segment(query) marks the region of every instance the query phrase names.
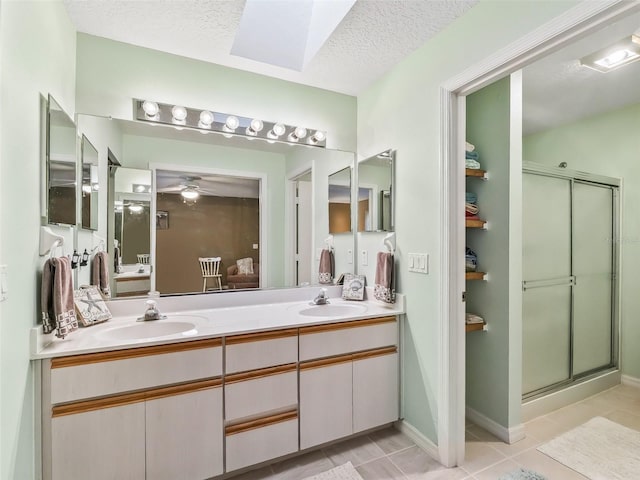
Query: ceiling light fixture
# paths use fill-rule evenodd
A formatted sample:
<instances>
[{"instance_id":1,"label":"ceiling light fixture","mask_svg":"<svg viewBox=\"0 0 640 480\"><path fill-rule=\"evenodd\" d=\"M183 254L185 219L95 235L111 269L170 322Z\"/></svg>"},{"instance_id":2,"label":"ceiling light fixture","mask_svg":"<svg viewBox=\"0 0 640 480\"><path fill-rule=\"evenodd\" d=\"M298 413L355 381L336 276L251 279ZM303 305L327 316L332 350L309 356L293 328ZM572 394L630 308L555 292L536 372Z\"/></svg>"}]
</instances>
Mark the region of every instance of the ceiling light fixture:
<instances>
[{"instance_id":1,"label":"ceiling light fixture","mask_svg":"<svg viewBox=\"0 0 640 480\"><path fill-rule=\"evenodd\" d=\"M632 63L640 59L640 37L636 35L632 35L621 40L612 45L584 57L580 59L580 64L584 66L603 73L607 73L625 65Z\"/></svg>"},{"instance_id":2,"label":"ceiling light fixture","mask_svg":"<svg viewBox=\"0 0 640 480\"><path fill-rule=\"evenodd\" d=\"M178 129L186 128L200 131L202 133L211 133L222 134L226 137L241 136L251 139L259 139L268 141L272 143L281 143L296 144L326 148L326 136L325 132L300 126L293 126L278 122L271 122L257 118L245 117L226 113L216 112L206 109L197 109L176 105L166 104L145 100L134 99L134 109L136 113L136 120L150 123L154 125L161 124L170 125ZM315 131L313 135L308 134Z\"/></svg>"},{"instance_id":3,"label":"ceiling light fixture","mask_svg":"<svg viewBox=\"0 0 640 480\"><path fill-rule=\"evenodd\" d=\"M143 206L139 204L130 204L128 208L131 213L136 214L141 213L143 209Z\"/></svg>"},{"instance_id":4,"label":"ceiling light fixture","mask_svg":"<svg viewBox=\"0 0 640 480\"><path fill-rule=\"evenodd\" d=\"M189 186L187 187L181 191L181 196L186 199L190 200L194 200L198 198L199 197L199 193L195 187Z\"/></svg>"}]
</instances>

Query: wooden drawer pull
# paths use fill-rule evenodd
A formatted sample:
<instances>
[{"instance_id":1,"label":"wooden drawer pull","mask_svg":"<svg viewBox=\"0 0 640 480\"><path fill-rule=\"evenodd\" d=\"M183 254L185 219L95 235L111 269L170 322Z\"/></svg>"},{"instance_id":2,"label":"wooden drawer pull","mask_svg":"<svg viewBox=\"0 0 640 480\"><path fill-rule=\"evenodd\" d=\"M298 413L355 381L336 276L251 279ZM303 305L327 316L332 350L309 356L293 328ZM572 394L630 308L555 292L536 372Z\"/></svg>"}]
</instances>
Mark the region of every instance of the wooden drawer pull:
<instances>
[{"instance_id":1,"label":"wooden drawer pull","mask_svg":"<svg viewBox=\"0 0 640 480\"><path fill-rule=\"evenodd\" d=\"M182 394L185 394L208 389L222 387L222 378L214 378L210 379L163 387L157 387L141 391L70 403L69 404L57 405L52 408L52 417L56 417L81 413L102 409L115 407Z\"/></svg>"},{"instance_id":2,"label":"wooden drawer pull","mask_svg":"<svg viewBox=\"0 0 640 480\"><path fill-rule=\"evenodd\" d=\"M269 340L273 340L281 338L293 337L298 335L298 329L282 329L284 330L279 330L246 334L226 337L225 341L226 345L231 345L243 343Z\"/></svg>"},{"instance_id":3,"label":"wooden drawer pull","mask_svg":"<svg viewBox=\"0 0 640 480\"><path fill-rule=\"evenodd\" d=\"M351 328L355 328L371 326L380 324L396 322L396 317L392 316L388 317L384 317L350 321L344 322L310 326L300 328L300 335L309 334L320 333Z\"/></svg>"},{"instance_id":4,"label":"wooden drawer pull","mask_svg":"<svg viewBox=\"0 0 640 480\"><path fill-rule=\"evenodd\" d=\"M395 346L390 346L392 347L387 347L355 353L353 355L353 361L365 359L396 353L398 348Z\"/></svg>"},{"instance_id":5,"label":"wooden drawer pull","mask_svg":"<svg viewBox=\"0 0 640 480\"><path fill-rule=\"evenodd\" d=\"M300 371L317 368L320 368L343 363L351 362L353 359L353 354L348 354L344 355L340 355L332 357L324 358L316 360L308 361L300 363Z\"/></svg>"},{"instance_id":6,"label":"wooden drawer pull","mask_svg":"<svg viewBox=\"0 0 640 480\"><path fill-rule=\"evenodd\" d=\"M299 418L298 417L297 409L290 411L253 420L248 422L227 426L225 429L225 435L232 435L240 433L259 428L261 428Z\"/></svg>"},{"instance_id":7,"label":"wooden drawer pull","mask_svg":"<svg viewBox=\"0 0 640 480\"><path fill-rule=\"evenodd\" d=\"M225 377L225 384L229 384L244 381L252 380L274 375L291 372L295 372L298 364L294 363L289 364L261 369L238 373L232 374Z\"/></svg>"},{"instance_id":8,"label":"wooden drawer pull","mask_svg":"<svg viewBox=\"0 0 640 480\"><path fill-rule=\"evenodd\" d=\"M218 347L222 346L222 339L218 338L214 339L207 339L153 346L111 351L52 358L51 363L51 368L58 368L75 366L141 357L161 354L181 352L198 349Z\"/></svg>"}]
</instances>

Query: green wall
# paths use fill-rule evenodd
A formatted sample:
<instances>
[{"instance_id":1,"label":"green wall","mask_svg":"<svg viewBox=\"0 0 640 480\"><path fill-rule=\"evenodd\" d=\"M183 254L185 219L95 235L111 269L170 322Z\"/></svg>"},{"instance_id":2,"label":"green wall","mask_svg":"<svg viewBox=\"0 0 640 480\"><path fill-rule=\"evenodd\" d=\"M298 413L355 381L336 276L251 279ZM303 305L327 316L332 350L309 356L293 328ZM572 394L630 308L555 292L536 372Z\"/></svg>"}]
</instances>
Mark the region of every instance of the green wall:
<instances>
[{"instance_id":1,"label":"green wall","mask_svg":"<svg viewBox=\"0 0 640 480\"><path fill-rule=\"evenodd\" d=\"M557 167L562 162L567 162L569 169L614 177L623 179L621 208L622 228L620 245L621 253L621 335L620 344L622 373L640 379L640 350L637 346L637 340L640 336L640 321L637 314L640 309L639 283L636 273L640 268L640 218L637 214L640 207L640 137L637 131L640 120L640 104L635 104L553 129L530 135L524 138L524 160Z\"/></svg>"},{"instance_id":2,"label":"green wall","mask_svg":"<svg viewBox=\"0 0 640 480\"><path fill-rule=\"evenodd\" d=\"M404 375L403 394L405 419L433 442L437 442L440 360L441 317L447 306L439 303L442 287L439 283L442 245L439 224L441 212L440 121L440 85L578 3L574 1L504 1L486 0L480 2L446 29L399 63L358 97L358 157L365 158L388 148L397 149L396 178L398 186L396 193L396 227L398 247L397 256L401 267L398 272L398 287L407 297L406 327L404 331ZM429 276L407 272L407 252L429 252Z\"/></svg>"},{"instance_id":3,"label":"green wall","mask_svg":"<svg viewBox=\"0 0 640 480\"><path fill-rule=\"evenodd\" d=\"M147 98L165 103L182 104L188 107L202 108L249 117L255 117L327 131L327 147L355 151L356 143L356 101L354 97L213 64L79 33L77 43L77 112L132 120L133 110L132 98Z\"/></svg>"},{"instance_id":4,"label":"green wall","mask_svg":"<svg viewBox=\"0 0 640 480\"><path fill-rule=\"evenodd\" d=\"M75 60L76 34L61 2L9 1L0 2L0 202L3 208L0 220L0 263L8 265L8 299L0 305L0 452L0 480L27 480L36 478L36 423L34 415L34 366L30 361L29 331L39 318L39 277L44 259L38 255L40 216L41 141L40 95L52 94L72 118L75 108Z\"/></svg>"}]
</instances>

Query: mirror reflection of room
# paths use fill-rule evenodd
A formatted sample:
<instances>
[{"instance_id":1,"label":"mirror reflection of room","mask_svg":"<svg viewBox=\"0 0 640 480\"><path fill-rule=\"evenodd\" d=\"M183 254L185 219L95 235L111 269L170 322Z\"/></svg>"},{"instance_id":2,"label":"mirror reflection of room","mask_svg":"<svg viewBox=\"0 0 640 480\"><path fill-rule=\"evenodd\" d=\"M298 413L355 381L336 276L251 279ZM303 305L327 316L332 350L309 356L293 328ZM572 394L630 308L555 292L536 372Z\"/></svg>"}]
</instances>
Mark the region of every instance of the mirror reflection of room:
<instances>
[{"instance_id":1,"label":"mirror reflection of room","mask_svg":"<svg viewBox=\"0 0 640 480\"><path fill-rule=\"evenodd\" d=\"M81 220L82 229L98 230L99 203L98 205L99 185L99 179L98 174L99 164L98 153L96 149L86 137L82 134L81 147L81 162L82 174L81 197L81 209L82 213Z\"/></svg>"},{"instance_id":2,"label":"mirror reflection of room","mask_svg":"<svg viewBox=\"0 0 640 480\"><path fill-rule=\"evenodd\" d=\"M346 233L351 232L351 168L347 167L329 175L329 200L328 204L329 212L329 233L333 234Z\"/></svg>"},{"instance_id":3,"label":"mirror reflection of room","mask_svg":"<svg viewBox=\"0 0 640 480\"><path fill-rule=\"evenodd\" d=\"M53 224L76 225L76 131L74 123L58 104L53 97L49 96L48 104L47 143L47 157L48 183L47 187L48 207L48 223Z\"/></svg>"},{"instance_id":4,"label":"mirror reflection of room","mask_svg":"<svg viewBox=\"0 0 640 480\"><path fill-rule=\"evenodd\" d=\"M259 263L260 221L260 180L215 174L169 170L156 170L156 288L162 292L184 293L197 291L254 288L260 287ZM219 275L208 271L199 262L198 258L219 258L217 268L220 276L215 282L203 283L204 275Z\"/></svg>"},{"instance_id":5,"label":"mirror reflection of room","mask_svg":"<svg viewBox=\"0 0 640 480\"><path fill-rule=\"evenodd\" d=\"M388 150L374 156L363 160L358 163L358 232L385 231L392 231L391 209L393 165L393 153Z\"/></svg>"}]
</instances>

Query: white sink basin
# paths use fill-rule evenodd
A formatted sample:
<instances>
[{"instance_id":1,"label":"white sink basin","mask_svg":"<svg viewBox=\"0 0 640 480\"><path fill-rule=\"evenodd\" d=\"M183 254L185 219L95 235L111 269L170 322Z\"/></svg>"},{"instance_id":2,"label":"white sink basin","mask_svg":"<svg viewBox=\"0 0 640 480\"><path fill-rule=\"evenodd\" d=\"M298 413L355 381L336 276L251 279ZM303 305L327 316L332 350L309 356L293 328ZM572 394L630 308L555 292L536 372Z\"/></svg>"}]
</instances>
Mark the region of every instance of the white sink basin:
<instances>
[{"instance_id":1,"label":"white sink basin","mask_svg":"<svg viewBox=\"0 0 640 480\"><path fill-rule=\"evenodd\" d=\"M181 333L184 336L189 336L197 334L196 325L189 321L157 320L124 325L125 326L114 327L103 331L98 334L101 338L111 340L136 340L140 339L162 337Z\"/></svg>"},{"instance_id":2,"label":"white sink basin","mask_svg":"<svg viewBox=\"0 0 640 480\"><path fill-rule=\"evenodd\" d=\"M326 305L319 305L310 307L297 312L301 315L313 317L336 317L354 315L362 313L366 311L366 307L361 305L338 305L328 304Z\"/></svg>"}]
</instances>

